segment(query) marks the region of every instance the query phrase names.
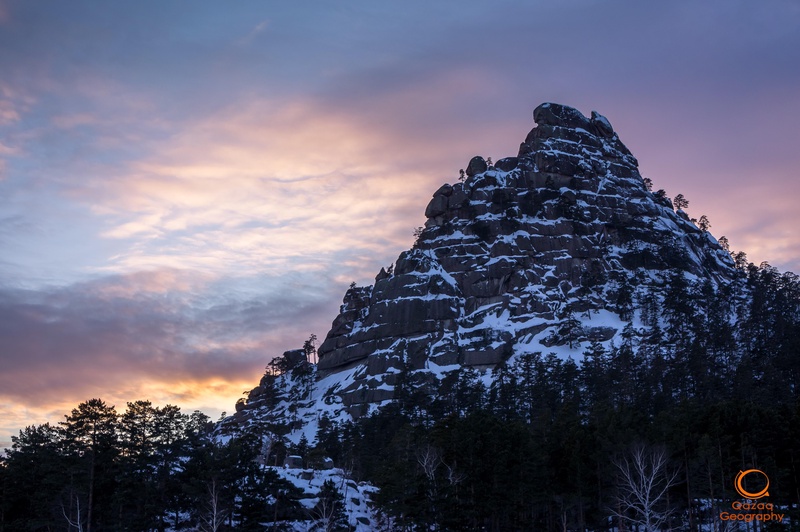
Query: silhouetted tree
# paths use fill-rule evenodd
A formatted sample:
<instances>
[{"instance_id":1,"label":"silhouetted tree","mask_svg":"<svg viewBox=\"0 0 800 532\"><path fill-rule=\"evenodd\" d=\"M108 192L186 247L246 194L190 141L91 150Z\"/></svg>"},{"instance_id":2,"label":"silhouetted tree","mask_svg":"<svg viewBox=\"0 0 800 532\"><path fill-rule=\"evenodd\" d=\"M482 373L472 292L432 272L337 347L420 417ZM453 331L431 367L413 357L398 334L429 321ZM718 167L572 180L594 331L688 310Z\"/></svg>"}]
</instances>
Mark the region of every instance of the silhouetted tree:
<instances>
[{"instance_id":1,"label":"silhouetted tree","mask_svg":"<svg viewBox=\"0 0 800 532\"><path fill-rule=\"evenodd\" d=\"M676 210L683 210L689 207L689 201L683 196L685 195L678 193L673 199L673 204Z\"/></svg>"},{"instance_id":2,"label":"silhouetted tree","mask_svg":"<svg viewBox=\"0 0 800 532\"><path fill-rule=\"evenodd\" d=\"M114 407L99 399L92 399L81 404L61 423L66 443L76 461L82 465L88 473L86 511L86 532L90 532L96 522L102 522L102 512L97 512L98 508L107 512L111 509L97 504L98 493L102 502L107 504L108 496L113 494L114 474L114 462L119 452L118 441L118 416ZM103 488L97 491L98 485Z\"/></svg>"}]
</instances>

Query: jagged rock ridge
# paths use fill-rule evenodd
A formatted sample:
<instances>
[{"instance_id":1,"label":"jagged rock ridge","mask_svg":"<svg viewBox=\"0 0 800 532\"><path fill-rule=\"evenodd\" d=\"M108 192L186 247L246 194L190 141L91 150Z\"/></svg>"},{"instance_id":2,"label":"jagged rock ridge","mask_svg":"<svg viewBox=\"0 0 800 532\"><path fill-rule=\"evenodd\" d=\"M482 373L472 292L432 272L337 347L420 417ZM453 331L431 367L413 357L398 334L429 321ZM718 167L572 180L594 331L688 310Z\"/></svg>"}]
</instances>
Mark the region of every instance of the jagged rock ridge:
<instances>
[{"instance_id":1,"label":"jagged rock ridge","mask_svg":"<svg viewBox=\"0 0 800 532\"><path fill-rule=\"evenodd\" d=\"M470 160L465 181L440 186L427 206L425 227L412 249L401 253L393 268L381 269L373 286L351 288L346 293L340 311L320 348L317 381L330 384L326 397L357 418L373 405L392 399L396 376L404 368L427 374L431 380L460 367L492 368L519 353L542 351L580 352L581 342L613 342L629 319L631 295L642 289L659 290L669 272L680 271L690 278L706 279L713 285L731 282L737 275L731 258L708 232L700 230L664 196L649 191L639 172L637 160L623 144L607 119L593 111L590 118L568 106L546 103L534 109L535 126L520 146L518 156L500 159L492 167L480 156Z\"/></svg>"}]
</instances>

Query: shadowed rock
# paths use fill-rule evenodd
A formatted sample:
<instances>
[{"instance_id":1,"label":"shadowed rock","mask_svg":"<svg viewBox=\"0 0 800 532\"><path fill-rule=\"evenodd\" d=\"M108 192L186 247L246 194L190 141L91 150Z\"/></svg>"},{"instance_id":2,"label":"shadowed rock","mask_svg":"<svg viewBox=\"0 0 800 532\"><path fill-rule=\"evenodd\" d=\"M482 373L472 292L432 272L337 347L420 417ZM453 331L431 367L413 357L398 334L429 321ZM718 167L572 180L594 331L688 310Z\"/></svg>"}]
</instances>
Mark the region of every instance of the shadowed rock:
<instances>
[{"instance_id":1,"label":"shadowed rock","mask_svg":"<svg viewBox=\"0 0 800 532\"><path fill-rule=\"evenodd\" d=\"M319 377L356 368L356 377L333 393L353 416L367 411L369 404L391 399L395 375L402 367L434 378L436 366L492 368L518 353L532 352L595 341L618 341L622 294L632 287L651 285L657 291L668 271L676 269L718 284L737 276L731 258L712 237L672 210L668 202L648 191L640 175L637 163L604 116L592 111L590 119L571 107L548 102L534 109L535 128L524 138L517 157L501 158L493 169L478 155L469 162L466 181L439 187L425 209L427 221L413 249L401 253L391 273L382 268L371 287L351 287L319 351Z\"/></svg>"}]
</instances>

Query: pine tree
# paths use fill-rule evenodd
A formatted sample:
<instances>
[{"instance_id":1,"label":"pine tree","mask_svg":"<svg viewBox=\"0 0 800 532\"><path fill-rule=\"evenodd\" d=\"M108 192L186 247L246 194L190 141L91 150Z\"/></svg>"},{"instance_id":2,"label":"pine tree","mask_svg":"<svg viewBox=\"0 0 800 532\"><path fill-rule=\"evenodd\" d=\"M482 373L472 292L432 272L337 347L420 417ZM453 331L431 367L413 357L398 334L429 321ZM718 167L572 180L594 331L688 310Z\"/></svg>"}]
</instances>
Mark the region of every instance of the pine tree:
<instances>
[{"instance_id":1,"label":"pine tree","mask_svg":"<svg viewBox=\"0 0 800 532\"><path fill-rule=\"evenodd\" d=\"M310 447L308 440L304 434L302 434L297 444L289 447L289 454L302 457L303 465L305 467L307 466L308 458Z\"/></svg>"},{"instance_id":2,"label":"pine tree","mask_svg":"<svg viewBox=\"0 0 800 532\"><path fill-rule=\"evenodd\" d=\"M155 437L155 420L156 410L149 401L141 400L128 403L126 411L120 416L118 429L121 455L118 461L119 472L117 476L118 484L115 495L115 506L120 509L118 526L123 526L123 519L125 528L132 528L144 530L155 527L162 512L155 482L156 465L154 461Z\"/></svg>"},{"instance_id":3,"label":"pine tree","mask_svg":"<svg viewBox=\"0 0 800 532\"><path fill-rule=\"evenodd\" d=\"M584 357L582 363L581 369L582 387L586 391L587 401L590 405L600 405L609 402L610 396L610 382L608 381L609 359L608 354L605 348L599 341L595 340L590 345L583 353Z\"/></svg>"},{"instance_id":4,"label":"pine tree","mask_svg":"<svg viewBox=\"0 0 800 532\"><path fill-rule=\"evenodd\" d=\"M109 406L101 399L92 399L78 405L61 424L65 440L74 457L85 467L88 474L87 486L86 521L86 532L91 532L94 524L102 521L103 514L108 512L107 501L109 495L113 494L113 489L104 489L114 483L114 461L118 453L117 428L118 417L113 405Z\"/></svg>"},{"instance_id":5,"label":"pine tree","mask_svg":"<svg viewBox=\"0 0 800 532\"><path fill-rule=\"evenodd\" d=\"M64 526L65 515L85 524L85 509L80 516L75 513L75 501L82 500L85 508L85 494L81 487L75 486L71 481L68 461L64 458L62 433L58 428L47 423L37 426L29 426L19 432L19 436L12 436L12 446L5 457L0 459L0 478L2 482L2 492L0 530L5 526L10 530L58 529Z\"/></svg>"},{"instance_id":6,"label":"pine tree","mask_svg":"<svg viewBox=\"0 0 800 532\"><path fill-rule=\"evenodd\" d=\"M303 347L303 351L307 361L312 364L316 364L316 359L317 351L316 344L317 338L316 334L311 334L309 338L304 342Z\"/></svg>"}]
</instances>

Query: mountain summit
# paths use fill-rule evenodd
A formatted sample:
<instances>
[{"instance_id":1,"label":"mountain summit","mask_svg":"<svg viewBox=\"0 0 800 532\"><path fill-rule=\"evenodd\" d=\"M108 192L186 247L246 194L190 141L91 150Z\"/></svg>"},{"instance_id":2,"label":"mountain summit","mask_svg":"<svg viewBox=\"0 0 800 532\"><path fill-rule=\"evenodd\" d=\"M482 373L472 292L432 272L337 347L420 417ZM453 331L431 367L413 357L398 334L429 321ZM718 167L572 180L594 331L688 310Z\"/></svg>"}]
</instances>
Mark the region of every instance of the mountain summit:
<instances>
[{"instance_id":1,"label":"mountain summit","mask_svg":"<svg viewBox=\"0 0 800 532\"><path fill-rule=\"evenodd\" d=\"M635 327L645 316L634 308L647 296L663 299L669 279L677 274L689 283L703 283L713 291L736 280L738 273L730 256L710 233L700 228L661 191L651 192L649 181L640 175L637 162L606 118L594 111L589 119L574 108L547 102L533 110L535 125L520 146L517 156L503 158L494 163L480 156L471 158L462 181L440 186L425 209L426 222L411 250L402 252L393 266L381 269L372 286L350 288L328 334L318 350L319 362L303 408L310 419L321 409L357 418L393 398L399 376L407 371L432 384L450 372L469 367L484 373L524 353L554 353L561 357L579 356L592 343L619 345L627 326ZM279 402L262 382L238 407L240 417ZM279 372L295 367L304 357L298 352L286 353Z\"/></svg>"}]
</instances>

